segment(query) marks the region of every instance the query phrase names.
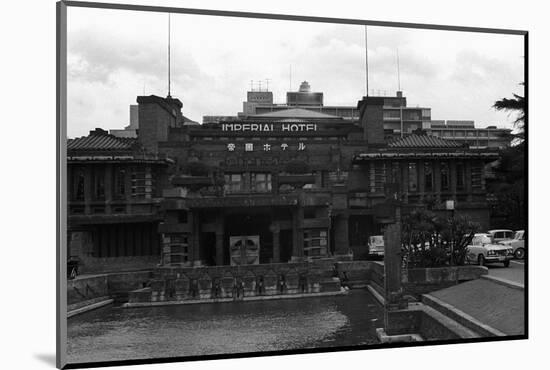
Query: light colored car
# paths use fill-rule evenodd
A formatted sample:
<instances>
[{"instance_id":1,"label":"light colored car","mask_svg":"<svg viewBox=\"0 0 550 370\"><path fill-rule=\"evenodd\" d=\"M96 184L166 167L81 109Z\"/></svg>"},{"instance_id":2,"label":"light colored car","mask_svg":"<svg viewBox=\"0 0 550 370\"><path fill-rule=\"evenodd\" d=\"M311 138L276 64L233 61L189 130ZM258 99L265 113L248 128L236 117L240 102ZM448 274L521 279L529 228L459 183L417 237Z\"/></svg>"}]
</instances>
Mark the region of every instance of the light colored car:
<instances>
[{"instance_id":1,"label":"light colored car","mask_svg":"<svg viewBox=\"0 0 550 370\"><path fill-rule=\"evenodd\" d=\"M491 235L493 242L494 243L498 243L502 241L511 240L514 238L515 233L513 230L505 229L496 229L494 230L489 230L487 233Z\"/></svg>"},{"instance_id":2,"label":"light colored car","mask_svg":"<svg viewBox=\"0 0 550 370\"><path fill-rule=\"evenodd\" d=\"M510 265L510 260L514 257L512 248L511 247L493 243L492 238L490 234L475 234L470 245L467 246L467 254L466 258L468 262L475 262L480 265L483 265L487 263L503 263L506 268Z\"/></svg>"},{"instance_id":3,"label":"light colored car","mask_svg":"<svg viewBox=\"0 0 550 370\"><path fill-rule=\"evenodd\" d=\"M368 240L368 255L371 256L384 256L384 240L382 235L377 235L373 236L370 236Z\"/></svg>"},{"instance_id":4,"label":"light colored car","mask_svg":"<svg viewBox=\"0 0 550 370\"><path fill-rule=\"evenodd\" d=\"M525 244L524 246L525 240L525 231L523 230L518 230L515 234L514 239L505 241L501 241L500 244L512 248L515 258L520 259L526 258L525 257Z\"/></svg>"}]
</instances>

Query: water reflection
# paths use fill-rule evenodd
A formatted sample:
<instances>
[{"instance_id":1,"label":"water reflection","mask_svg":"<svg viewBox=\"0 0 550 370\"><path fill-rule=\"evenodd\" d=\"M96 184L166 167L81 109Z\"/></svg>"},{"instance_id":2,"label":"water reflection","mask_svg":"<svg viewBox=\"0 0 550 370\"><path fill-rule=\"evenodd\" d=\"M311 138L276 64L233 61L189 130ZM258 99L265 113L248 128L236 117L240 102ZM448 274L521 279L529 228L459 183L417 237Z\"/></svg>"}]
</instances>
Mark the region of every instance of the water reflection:
<instances>
[{"instance_id":1,"label":"water reflection","mask_svg":"<svg viewBox=\"0 0 550 370\"><path fill-rule=\"evenodd\" d=\"M108 307L70 318L68 322L68 359L70 363L213 354L343 346L376 343L375 328L381 324L382 312L369 294L363 291L352 291L350 295L289 300L264 301L126 309L118 307Z\"/></svg>"}]
</instances>

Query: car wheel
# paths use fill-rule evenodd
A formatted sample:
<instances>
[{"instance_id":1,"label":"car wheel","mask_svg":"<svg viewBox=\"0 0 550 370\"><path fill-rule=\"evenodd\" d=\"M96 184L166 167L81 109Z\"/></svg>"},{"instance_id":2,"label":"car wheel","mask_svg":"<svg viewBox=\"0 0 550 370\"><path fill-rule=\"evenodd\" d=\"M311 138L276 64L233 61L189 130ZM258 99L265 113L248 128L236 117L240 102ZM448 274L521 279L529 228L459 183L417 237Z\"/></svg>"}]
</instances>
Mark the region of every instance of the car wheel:
<instances>
[{"instance_id":1,"label":"car wheel","mask_svg":"<svg viewBox=\"0 0 550 370\"><path fill-rule=\"evenodd\" d=\"M514 254L516 259L524 259L525 255L525 252L523 248L518 248L515 252Z\"/></svg>"},{"instance_id":2,"label":"car wheel","mask_svg":"<svg viewBox=\"0 0 550 370\"><path fill-rule=\"evenodd\" d=\"M485 263L485 259L483 255L481 253L478 257L478 265L483 266Z\"/></svg>"},{"instance_id":3,"label":"car wheel","mask_svg":"<svg viewBox=\"0 0 550 370\"><path fill-rule=\"evenodd\" d=\"M510 261L509 260L504 262L503 263L504 267L509 267L510 265Z\"/></svg>"}]
</instances>

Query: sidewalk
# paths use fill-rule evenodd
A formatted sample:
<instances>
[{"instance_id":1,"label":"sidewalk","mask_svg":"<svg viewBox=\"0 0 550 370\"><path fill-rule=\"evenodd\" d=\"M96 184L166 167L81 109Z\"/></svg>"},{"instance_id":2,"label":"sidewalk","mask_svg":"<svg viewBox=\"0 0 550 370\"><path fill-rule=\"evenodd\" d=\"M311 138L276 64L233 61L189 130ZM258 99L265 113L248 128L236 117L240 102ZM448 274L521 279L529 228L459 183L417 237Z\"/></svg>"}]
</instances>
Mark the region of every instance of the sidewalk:
<instances>
[{"instance_id":1,"label":"sidewalk","mask_svg":"<svg viewBox=\"0 0 550 370\"><path fill-rule=\"evenodd\" d=\"M524 334L524 303L525 298L523 288L514 287L489 279L478 279L430 293L430 295L450 305L454 308L499 331L507 335L519 335Z\"/></svg>"}]
</instances>

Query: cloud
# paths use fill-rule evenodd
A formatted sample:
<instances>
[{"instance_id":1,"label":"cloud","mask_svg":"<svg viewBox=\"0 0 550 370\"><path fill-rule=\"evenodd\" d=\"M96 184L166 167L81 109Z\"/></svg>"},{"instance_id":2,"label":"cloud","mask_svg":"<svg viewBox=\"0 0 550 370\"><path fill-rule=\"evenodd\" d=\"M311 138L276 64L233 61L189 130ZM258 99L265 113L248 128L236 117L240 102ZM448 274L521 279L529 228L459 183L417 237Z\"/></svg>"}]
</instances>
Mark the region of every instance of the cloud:
<instances>
[{"instance_id":1,"label":"cloud","mask_svg":"<svg viewBox=\"0 0 550 370\"><path fill-rule=\"evenodd\" d=\"M364 27L356 25L339 25L178 15L172 17L172 95L183 101L183 114L200 122L203 115L234 115L241 110L251 80L271 79L270 86L276 103L284 103L290 83L289 66L292 65L292 90L297 90L300 81L308 80L314 91L323 91L326 105L354 105L365 93L365 52ZM509 120L490 108L494 101L515 92L523 72L522 59L512 57L522 55L522 41L502 36L369 26L369 88L393 95L397 87L396 52L400 57L401 84L409 104L431 107L435 118L450 119L467 119L500 124ZM132 15L98 11L93 17L88 11L75 18L69 30L68 66L69 99L71 122L69 134L83 135L95 127L120 128L128 124L128 104L135 104L136 96L144 93L165 96L167 91L166 15L142 13Z\"/></svg>"}]
</instances>

